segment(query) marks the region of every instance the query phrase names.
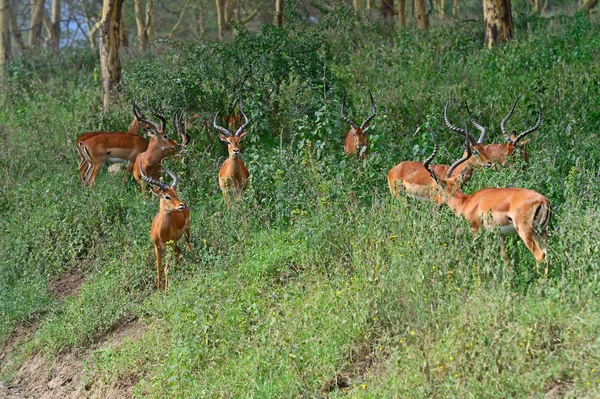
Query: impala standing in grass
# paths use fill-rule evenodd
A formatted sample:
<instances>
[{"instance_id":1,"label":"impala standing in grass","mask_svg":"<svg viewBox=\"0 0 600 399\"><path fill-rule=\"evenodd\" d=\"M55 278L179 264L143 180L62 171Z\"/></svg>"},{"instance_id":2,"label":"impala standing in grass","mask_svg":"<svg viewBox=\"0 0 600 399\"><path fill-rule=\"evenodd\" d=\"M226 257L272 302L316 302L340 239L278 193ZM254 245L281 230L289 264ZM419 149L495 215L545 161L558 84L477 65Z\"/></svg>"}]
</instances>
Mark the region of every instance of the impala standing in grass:
<instances>
[{"instance_id":1,"label":"impala standing in grass","mask_svg":"<svg viewBox=\"0 0 600 399\"><path fill-rule=\"evenodd\" d=\"M219 131L218 135L220 139L227 144L229 156L224 162L221 167L218 174L218 181L224 197L226 204L230 205L230 195L235 199L241 199L249 178L249 172L240 156L240 142L246 137L247 133L246 129L249 123L248 119L240 107L241 112L246 122L240 126L234 135L228 130L216 124L219 111L215 116L213 122L214 128Z\"/></svg>"},{"instance_id":2,"label":"impala standing in grass","mask_svg":"<svg viewBox=\"0 0 600 399\"><path fill-rule=\"evenodd\" d=\"M520 188L484 188L470 195L463 193L456 183L458 176L452 176L452 171L471 156L468 134L465 143L467 154L453 164L445 175L439 175L428 166L436 152L424 162L424 166L429 172L435 183L435 202L440 203L446 203L457 215L461 215L469 221L472 231L477 234L482 225L487 231L498 227L502 235L501 253L508 263L508 256L505 249L504 234L518 234L538 262L544 261L547 254L547 230L551 217L551 209L548 199L536 191ZM545 274L547 275L549 267L546 263Z\"/></svg>"},{"instance_id":3,"label":"impala standing in grass","mask_svg":"<svg viewBox=\"0 0 600 399\"><path fill-rule=\"evenodd\" d=\"M160 292L162 285L162 261L164 253L166 249L167 243L172 242L176 256L175 261L181 256L181 252L176 242L185 234L187 246L190 251L192 250L190 243L190 214L189 209L184 203L180 201L175 190L178 182L177 176L164 166L160 165L173 179L170 186L145 175L140 164L140 172L141 178L149 184L153 193L160 197L160 208L158 213L154 218L151 226L150 235L152 241L154 245L157 265L157 288ZM164 287L165 293L168 288L168 281L169 263L165 262L164 274L165 280Z\"/></svg>"},{"instance_id":4,"label":"impala standing in grass","mask_svg":"<svg viewBox=\"0 0 600 399\"><path fill-rule=\"evenodd\" d=\"M369 143L367 135L365 133L370 121L376 116L376 109L371 92L369 92L372 114L359 126L345 115L345 94L342 100L340 115L341 113L341 119L350 124L351 128L347 133L344 145L344 150L348 156L356 154L359 158L363 159L368 155L369 147Z\"/></svg>"}]
</instances>

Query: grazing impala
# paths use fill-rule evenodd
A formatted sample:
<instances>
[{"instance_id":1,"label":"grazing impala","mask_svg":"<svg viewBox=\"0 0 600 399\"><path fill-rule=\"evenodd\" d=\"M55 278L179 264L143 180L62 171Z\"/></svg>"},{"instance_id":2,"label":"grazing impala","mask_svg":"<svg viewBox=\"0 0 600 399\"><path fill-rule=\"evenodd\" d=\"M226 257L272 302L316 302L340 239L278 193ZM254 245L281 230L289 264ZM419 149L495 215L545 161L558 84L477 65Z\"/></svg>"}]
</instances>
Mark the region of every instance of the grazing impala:
<instances>
[{"instance_id":1,"label":"grazing impala","mask_svg":"<svg viewBox=\"0 0 600 399\"><path fill-rule=\"evenodd\" d=\"M78 167L80 180L84 182L85 171L91 166L86 159L82 146L86 140L92 137L103 134L124 134L136 136L139 136L143 129L145 130L152 127L142 119L146 119L135 102L136 101L132 101L134 116L134 118L127 132L88 132L80 136L76 140L76 147L81 159L80 163ZM138 114L143 118L138 120Z\"/></svg>"},{"instance_id":2,"label":"grazing impala","mask_svg":"<svg viewBox=\"0 0 600 399\"><path fill-rule=\"evenodd\" d=\"M133 173L134 178L140 185L143 195L145 195L145 186L140 171L143 169L146 175L156 180L159 180L162 172L161 165L164 158L168 155L175 152L180 148L185 148L189 140L185 127L181 128L181 121L183 117L183 110L178 116L175 112L173 119L173 124L177 132L181 139L181 145L178 145L175 140L168 137L165 130L166 126L166 121L161 115L153 113L155 116L163 121L161 131L150 130L151 137L148 147L146 151L137 155L134 166Z\"/></svg>"},{"instance_id":3,"label":"grazing impala","mask_svg":"<svg viewBox=\"0 0 600 399\"><path fill-rule=\"evenodd\" d=\"M547 229L551 216L550 204L547 198L535 191L521 188L484 188L470 195L464 194L456 184L457 176L452 176L453 170L468 159L470 152L469 139L467 134L465 144L468 153L453 164L448 171L445 176L438 174L428 166L433 157L427 159L424 165L435 181L435 202L440 203L446 203L457 215L461 215L469 221L472 230L476 235L482 225L487 231L499 226L502 237L502 243L501 252L504 258L508 262L503 236L507 234L518 234L538 262L543 262L547 254ZM545 273L549 272L547 264Z\"/></svg>"},{"instance_id":4,"label":"grazing impala","mask_svg":"<svg viewBox=\"0 0 600 399\"><path fill-rule=\"evenodd\" d=\"M162 273L162 261L167 243L172 242L176 257L175 262L181 256L181 252L176 242L185 234L187 246L191 252L190 240L190 228L189 209L184 203L179 200L175 190L178 182L177 176L164 166L160 165L172 178L173 180L170 186L145 175L140 164L140 175L151 187L153 193L160 197L160 208L158 213L154 218L151 227L150 236L154 245L157 265L157 289L161 291ZM169 263L166 261L164 269L165 280L164 287L165 293L168 288L168 279Z\"/></svg>"},{"instance_id":5,"label":"grazing impala","mask_svg":"<svg viewBox=\"0 0 600 399\"><path fill-rule=\"evenodd\" d=\"M423 163L415 161L404 161L397 165L388 172L388 185L392 196L398 197L402 190L406 195L420 199L427 199L431 198L431 189L435 182L434 182L426 168L424 168ZM475 166L481 166L490 167L491 163L484 150L478 151L476 147L481 149L481 145L476 142L470 144L472 155L463 163L454 169L453 173L457 178L457 184L460 186L464 185L470 179ZM450 167L446 165L431 165L431 168L439 175L445 175ZM432 157L437 153L437 145L433 132L429 129L434 139L434 150ZM446 123L450 129L462 130L451 125L448 121L445 110L445 117Z\"/></svg>"},{"instance_id":6,"label":"grazing impala","mask_svg":"<svg viewBox=\"0 0 600 399\"><path fill-rule=\"evenodd\" d=\"M228 145L229 156L222 165L218 174L219 185L222 191L226 205L230 204L229 196L231 195L236 199L241 199L245 190L249 176L249 172L240 156L240 142L246 137L247 133L246 129L249 123L248 119L240 107L241 112L246 122L240 126L234 135L228 130L216 124L219 111L215 116L213 122L214 128L219 130L218 137Z\"/></svg>"},{"instance_id":7,"label":"grazing impala","mask_svg":"<svg viewBox=\"0 0 600 399\"><path fill-rule=\"evenodd\" d=\"M376 116L376 109L371 92L369 92L372 114L359 126L345 115L344 111L345 105L345 94L342 100L341 109L341 119L350 124L351 128L347 133L344 145L344 150L348 156L349 155L357 154L359 158L363 159L367 156L369 148L368 136L365 133L370 121Z\"/></svg>"},{"instance_id":8,"label":"grazing impala","mask_svg":"<svg viewBox=\"0 0 600 399\"><path fill-rule=\"evenodd\" d=\"M123 182L126 183L128 176L132 171L137 155L147 150L149 141L138 135L112 134L105 135L97 135L86 140L81 146L84 155L89 165L87 170L84 175L84 183L92 187L98 174L105 162L116 163L127 163L126 174ZM136 117L142 123L146 124L156 131L161 130L156 123L145 119L134 107L134 113Z\"/></svg>"}]
</instances>

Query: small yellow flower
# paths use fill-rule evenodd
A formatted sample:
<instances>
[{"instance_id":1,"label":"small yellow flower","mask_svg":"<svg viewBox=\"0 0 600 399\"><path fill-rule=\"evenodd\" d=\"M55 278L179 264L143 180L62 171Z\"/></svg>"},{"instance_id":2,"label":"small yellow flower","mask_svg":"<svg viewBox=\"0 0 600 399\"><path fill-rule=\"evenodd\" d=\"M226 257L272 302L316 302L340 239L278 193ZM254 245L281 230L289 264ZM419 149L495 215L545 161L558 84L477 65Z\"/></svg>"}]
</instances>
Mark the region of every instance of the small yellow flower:
<instances>
[{"instance_id":1,"label":"small yellow flower","mask_svg":"<svg viewBox=\"0 0 600 399\"><path fill-rule=\"evenodd\" d=\"M369 357L369 355L365 355L365 359L368 359Z\"/></svg>"},{"instance_id":2,"label":"small yellow flower","mask_svg":"<svg viewBox=\"0 0 600 399\"><path fill-rule=\"evenodd\" d=\"M363 384L365 383L361 384L362 389L366 389L367 388L367 384Z\"/></svg>"},{"instance_id":3,"label":"small yellow flower","mask_svg":"<svg viewBox=\"0 0 600 399\"><path fill-rule=\"evenodd\" d=\"M595 369L591 369L591 373L594 373L595 371Z\"/></svg>"},{"instance_id":4,"label":"small yellow flower","mask_svg":"<svg viewBox=\"0 0 600 399\"><path fill-rule=\"evenodd\" d=\"M401 339L400 338L399 343L403 343L403 339Z\"/></svg>"},{"instance_id":5,"label":"small yellow flower","mask_svg":"<svg viewBox=\"0 0 600 399\"><path fill-rule=\"evenodd\" d=\"M455 358L451 357L449 359L450 361L454 361L452 360Z\"/></svg>"},{"instance_id":6,"label":"small yellow flower","mask_svg":"<svg viewBox=\"0 0 600 399\"><path fill-rule=\"evenodd\" d=\"M381 351L384 349L381 347L378 349Z\"/></svg>"},{"instance_id":7,"label":"small yellow flower","mask_svg":"<svg viewBox=\"0 0 600 399\"><path fill-rule=\"evenodd\" d=\"M378 318L377 317L373 317L373 319L375 322Z\"/></svg>"},{"instance_id":8,"label":"small yellow flower","mask_svg":"<svg viewBox=\"0 0 600 399\"><path fill-rule=\"evenodd\" d=\"M414 336L416 334L414 333L416 332L412 331L410 332L411 336Z\"/></svg>"},{"instance_id":9,"label":"small yellow flower","mask_svg":"<svg viewBox=\"0 0 600 399\"><path fill-rule=\"evenodd\" d=\"M456 291L460 291L460 287L455 288L458 290Z\"/></svg>"},{"instance_id":10,"label":"small yellow flower","mask_svg":"<svg viewBox=\"0 0 600 399\"><path fill-rule=\"evenodd\" d=\"M444 243L443 246L446 247L447 247L447 243Z\"/></svg>"},{"instance_id":11,"label":"small yellow flower","mask_svg":"<svg viewBox=\"0 0 600 399\"><path fill-rule=\"evenodd\" d=\"M590 386L590 382L588 382L590 381L586 382L586 386Z\"/></svg>"},{"instance_id":12,"label":"small yellow flower","mask_svg":"<svg viewBox=\"0 0 600 399\"><path fill-rule=\"evenodd\" d=\"M455 378L458 378L459 374L455 374L455 376L454 374Z\"/></svg>"},{"instance_id":13,"label":"small yellow flower","mask_svg":"<svg viewBox=\"0 0 600 399\"><path fill-rule=\"evenodd\" d=\"M436 268L436 266L434 266L431 268L435 270Z\"/></svg>"}]
</instances>

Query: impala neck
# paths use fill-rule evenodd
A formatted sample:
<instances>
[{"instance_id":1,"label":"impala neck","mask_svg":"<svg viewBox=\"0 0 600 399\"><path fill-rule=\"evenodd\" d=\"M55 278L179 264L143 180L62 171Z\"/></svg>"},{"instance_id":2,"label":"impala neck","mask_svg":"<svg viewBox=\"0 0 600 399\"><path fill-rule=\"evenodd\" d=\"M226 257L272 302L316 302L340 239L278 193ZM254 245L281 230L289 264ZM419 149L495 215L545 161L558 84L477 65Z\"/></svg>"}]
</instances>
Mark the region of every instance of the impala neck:
<instances>
[{"instance_id":1,"label":"impala neck","mask_svg":"<svg viewBox=\"0 0 600 399\"><path fill-rule=\"evenodd\" d=\"M230 166L231 174L236 175L236 176L240 174L242 170L242 167L244 164L241 158L241 156L237 155L239 156L235 157L230 156Z\"/></svg>"},{"instance_id":2,"label":"impala neck","mask_svg":"<svg viewBox=\"0 0 600 399\"><path fill-rule=\"evenodd\" d=\"M139 121L138 122L137 118L134 118L131 124L127 133L128 134L135 135L139 135L141 131L141 129Z\"/></svg>"},{"instance_id":3,"label":"impala neck","mask_svg":"<svg viewBox=\"0 0 600 399\"><path fill-rule=\"evenodd\" d=\"M456 214L459 215L463 214L464 205L468 200L470 196L462 192L456 185L449 194L449 197L447 203L450 208L455 211Z\"/></svg>"}]
</instances>

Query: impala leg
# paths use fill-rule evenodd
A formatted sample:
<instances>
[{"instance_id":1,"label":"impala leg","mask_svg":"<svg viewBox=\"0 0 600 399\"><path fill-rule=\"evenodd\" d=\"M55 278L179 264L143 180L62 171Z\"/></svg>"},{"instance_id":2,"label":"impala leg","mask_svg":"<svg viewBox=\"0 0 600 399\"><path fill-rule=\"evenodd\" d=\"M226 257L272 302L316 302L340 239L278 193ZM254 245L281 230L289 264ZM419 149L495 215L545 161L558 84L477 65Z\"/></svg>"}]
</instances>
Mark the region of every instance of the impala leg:
<instances>
[{"instance_id":1,"label":"impala leg","mask_svg":"<svg viewBox=\"0 0 600 399\"><path fill-rule=\"evenodd\" d=\"M94 185L95 180L102 167L104 163L103 159L102 162L98 162L93 165L91 174L87 181L88 186L93 187Z\"/></svg>"},{"instance_id":2,"label":"impala leg","mask_svg":"<svg viewBox=\"0 0 600 399\"><path fill-rule=\"evenodd\" d=\"M500 252L506 263L507 264L511 263L510 262L507 251L506 246L506 239L504 235L501 235L500 238Z\"/></svg>"},{"instance_id":3,"label":"impala leg","mask_svg":"<svg viewBox=\"0 0 600 399\"><path fill-rule=\"evenodd\" d=\"M192 251L192 249L190 243L190 228L188 224L185 229L185 235L187 246L190 251Z\"/></svg>"},{"instance_id":4,"label":"impala leg","mask_svg":"<svg viewBox=\"0 0 600 399\"><path fill-rule=\"evenodd\" d=\"M542 262L545 258L545 253L535 240L536 236L534 229L528 225L520 226L517 231L519 235L527 247L531 252L534 256L537 262Z\"/></svg>"},{"instance_id":5,"label":"impala leg","mask_svg":"<svg viewBox=\"0 0 600 399\"><path fill-rule=\"evenodd\" d=\"M131 174L134 166L134 162L130 161L128 161L127 165L123 182L124 185L126 185L129 175Z\"/></svg>"},{"instance_id":6,"label":"impala leg","mask_svg":"<svg viewBox=\"0 0 600 399\"><path fill-rule=\"evenodd\" d=\"M155 250L157 266L157 290L160 291L161 289L161 281L162 263L163 249L156 245L155 246Z\"/></svg>"},{"instance_id":7,"label":"impala leg","mask_svg":"<svg viewBox=\"0 0 600 399\"><path fill-rule=\"evenodd\" d=\"M181 251L177 245L178 244L174 243L175 261L176 263L178 259L182 257Z\"/></svg>"},{"instance_id":8,"label":"impala leg","mask_svg":"<svg viewBox=\"0 0 600 399\"><path fill-rule=\"evenodd\" d=\"M165 295L168 291L168 279L169 265L169 261L165 262L164 275L165 273L165 287L164 285Z\"/></svg>"}]
</instances>

